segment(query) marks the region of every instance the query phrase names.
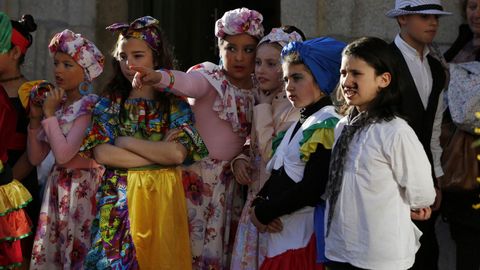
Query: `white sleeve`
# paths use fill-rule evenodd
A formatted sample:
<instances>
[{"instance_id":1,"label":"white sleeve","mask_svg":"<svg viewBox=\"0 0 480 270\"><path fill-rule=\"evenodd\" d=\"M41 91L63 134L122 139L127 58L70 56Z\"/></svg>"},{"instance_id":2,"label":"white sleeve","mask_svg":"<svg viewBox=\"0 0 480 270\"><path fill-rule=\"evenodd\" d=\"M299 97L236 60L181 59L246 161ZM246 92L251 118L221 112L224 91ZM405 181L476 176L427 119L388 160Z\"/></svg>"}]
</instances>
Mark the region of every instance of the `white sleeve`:
<instances>
[{"instance_id":1,"label":"white sleeve","mask_svg":"<svg viewBox=\"0 0 480 270\"><path fill-rule=\"evenodd\" d=\"M430 148L432 153L433 161L433 166L435 175L437 178L443 176L444 174L443 170L441 166L441 161L442 149L440 145L441 126L444 112L445 108L444 103L444 97L443 99L444 91L440 95L436 113L435 116L433 125L431 141Z\"/></svg>"},{"instance_id":2,"label":"white sleeve","mask_svg":"<svg viewBox=\"0 0 480 270\"><path fill-rule=\"evenodd\" d=\"M391 139L385 141L391 143L385 148L387 158L391 164L394 177L396 181L405 191L406 200L412 209L427 207L433 204L436 196L431 173L431 166L423 147L412 129L405 124L396 130Z\"/></svg>"}]
</instances>

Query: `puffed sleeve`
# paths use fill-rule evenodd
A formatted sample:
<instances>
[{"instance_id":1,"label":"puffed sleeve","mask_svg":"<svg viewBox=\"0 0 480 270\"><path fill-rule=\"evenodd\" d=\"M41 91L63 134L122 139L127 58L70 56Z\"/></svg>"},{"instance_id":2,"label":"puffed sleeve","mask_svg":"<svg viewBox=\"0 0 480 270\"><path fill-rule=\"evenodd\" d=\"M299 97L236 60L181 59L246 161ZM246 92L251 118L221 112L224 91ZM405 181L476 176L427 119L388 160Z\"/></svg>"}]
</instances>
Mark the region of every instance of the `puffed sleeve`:
<instances>
[{"instance_id":1,"label":"puffed sleeve","mask_svg":"<svg viewBox=\"0 0 480 270\"><path fill-rule=\"evenodd\" d=\"M92 119L90 127L87 129L85 138L84 139L80 151L85 151L93 149L96 146L101 144L108 143L113 144L115 139L118 135L119 116L120 106L120 98L116 99L116 98L103 97L98 100L92 113Z\"/></svg>"},{"instance_id":2,"label":"puffed sleeve","mask_svg":"<svg viewBox=\"0 0 480 270\"><path fill-rule=\"evenodd\" d=\"M436 195L433 184L430 164L426 154L420 142L412 129L405 123L398 127L391 137L386 139L385 154L391 165L395 180L405 191L406 199L412 209L426 207L432 205Z\"/></svg>"},{"instance_id":3,"label":"puffed sleeve","mask_svg":"<svg viewBox=\"0 0 480 270\"><path fill-rule=\"evenodd\" d=\"M177 134L173 140L174 141L183 145L187 149L188 153L187 157L184 163L190 163L199 160L208 155L208 151L202 139L194 126L194 116L189 104L182 98L171 95L167 95L171 99L170 122L169 129L180 129L181 131Z\"/></svg>"}]
</instances>

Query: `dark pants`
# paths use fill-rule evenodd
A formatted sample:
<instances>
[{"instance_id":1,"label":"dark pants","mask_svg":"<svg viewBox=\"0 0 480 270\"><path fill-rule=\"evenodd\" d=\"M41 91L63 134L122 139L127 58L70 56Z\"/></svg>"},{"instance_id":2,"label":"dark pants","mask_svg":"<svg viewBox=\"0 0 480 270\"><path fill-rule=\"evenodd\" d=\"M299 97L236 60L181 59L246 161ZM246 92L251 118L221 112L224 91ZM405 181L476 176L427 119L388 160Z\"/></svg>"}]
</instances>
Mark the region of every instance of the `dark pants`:
<instances>
[{"instance_id":1,"label":"dark pants","mask_svg":"<svg viewBox=\"0 0 480 270\"><path fill-rule=\"evenodd\" d=\"M415 262L411 269L412 270L438 270L438 263L439 249L437 239L435 233L435 223L438 216L438 211L434 211L436 212L432 212L431 218L425 221L414 221L415 225L421 230L423 234L420 239L420 249L416 252Z\"/></svg>"},{"instance_id":2,"label":"dark pants","mask_svg":"<svg viewBox=\"0 0 480 270\"><path fill-rule=\"evenodd\" d=\"M359 268L347 263L334 262L330 262L326 264L326 269L329 270L364 270L366 269Z\"/></svg>"},{"instance_id":3,"label":"dark pants","mask_svg":"<svg viewBox=\"0 0 480 270\"><path fill-rule=\"evenodd\" d=\"M450 225L450 229L452 237L456 244L456 270L480 270L480 231L479 229L464 225L460 223L455 223L451 222Z\"/></svg>"}]
</instances>

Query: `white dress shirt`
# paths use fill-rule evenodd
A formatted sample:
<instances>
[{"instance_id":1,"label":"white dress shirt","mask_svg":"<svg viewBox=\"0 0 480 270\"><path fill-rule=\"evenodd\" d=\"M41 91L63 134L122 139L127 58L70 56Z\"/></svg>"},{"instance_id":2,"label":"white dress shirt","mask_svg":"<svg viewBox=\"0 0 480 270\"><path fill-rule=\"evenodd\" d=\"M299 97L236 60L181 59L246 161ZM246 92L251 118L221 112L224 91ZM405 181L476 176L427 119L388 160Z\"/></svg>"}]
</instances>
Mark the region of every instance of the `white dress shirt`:
<instances>
[{"instance_id":1,"label":"white dress shirt","mask_svg":"<svg viewBox=\"0 0 480 270\"><path fill-rule=\"evenodd\" d=\"M419 240L421 233L410 218L410 210L429 206L434 202L435 192L431 178L430 164L421 144L413 130L404 119L396 118L388 122L375 123L355 134L351 142L345 158L343 182L337 201L332 219L329 235L325 239L325 251L326 257L334 261L349 263L357 267L368 269L381 269L390 270L410 268L413 264L416 252L420 245ZM335 130L336 141L346 122L345 117L338 124ZM326 222L330 205L327 200Z\"/></svg>"},{"instance_id":2,"label":"white dress shirt","mask_svg":"<svg viewBox=\"0 0 480 270\"><path fill-rule=\"evenodd\" d=\"M398 34L394 41L396 46L399 48L406 62L412 77L415 83L416 87L425 109L427 108L429 97L432 91L433 79L430 67L427 58L428 53L430 52L428 46L425 46L423 54L421 57L417 51L403 40ZM440 145L441 124L444 110L443 91L440 95L434 120L430 147L433 158L433 165L436 178L444 175L441 165L441 161L442 149Z\"/></svg>"}]
</instances>

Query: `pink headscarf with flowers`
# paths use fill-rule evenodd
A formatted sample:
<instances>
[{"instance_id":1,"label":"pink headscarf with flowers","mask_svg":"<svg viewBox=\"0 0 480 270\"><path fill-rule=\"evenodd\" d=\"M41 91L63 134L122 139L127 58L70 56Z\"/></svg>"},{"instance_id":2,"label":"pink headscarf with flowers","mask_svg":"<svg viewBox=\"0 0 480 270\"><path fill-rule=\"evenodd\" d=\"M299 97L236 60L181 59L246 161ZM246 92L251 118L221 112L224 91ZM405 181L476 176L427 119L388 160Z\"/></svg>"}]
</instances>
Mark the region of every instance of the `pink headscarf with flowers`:
<instances>
[{"instance_id":1,"label":"pink headscarf with flowers","mask_svg":"<svg viewBox=\"0 0 480 270\"><path fill-rule=\"evenodd\" d=\"M301 35L295 31L288 33L282 30L282 28L273 28L270 33L262 38L258 44L257 47L264 43L272 43L276 42L281 45L280 46L284 47L289 43L294 41L301 42L303 41Z\"/></svg>"},{"instance_id":2,"label":"pink headscarf with flowers","mask_svg":"<svg viewBox=\"0 0 480 270\"><path fill-rule=\"evenodd\" d=\"M87 81L91 81L102 73L104 65L104 56L94 44L94 43L83 37L79 34L76 34L68 29L66 29L61 32L56 34L52 39L48 47L52 56L56 53L59 52L65 53L71 56L73 60L78 63L84 70Z\"/></svg>"},{"instance_id":3,"label":"pink headscarf with flowers","mask_svg":"<svg viewBox=\"0 0 480 270\"><path fill-rule=\"evenodd\" d=\"M219 38L223 38L227 35L235 35L245 33L257 38L257 39L261 39L264 33L264 29L262 24L263 18L262 14L254 10L251 10L247 8L238 8L238 9L227 11L220 19L216 21L215 30L215 35Z\"/></svg>"}]
</instances>

